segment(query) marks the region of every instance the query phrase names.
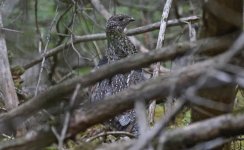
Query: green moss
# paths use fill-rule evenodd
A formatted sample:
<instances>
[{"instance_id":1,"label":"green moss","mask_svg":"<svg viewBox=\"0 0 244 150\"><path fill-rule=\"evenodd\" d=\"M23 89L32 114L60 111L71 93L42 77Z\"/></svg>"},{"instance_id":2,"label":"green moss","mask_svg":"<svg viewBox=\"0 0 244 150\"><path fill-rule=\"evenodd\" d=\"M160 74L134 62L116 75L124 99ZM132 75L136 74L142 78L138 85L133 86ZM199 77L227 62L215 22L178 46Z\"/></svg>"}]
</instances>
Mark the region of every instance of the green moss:
<instances>
[{"instance_id":1,"label":"green moss","mask_svg":"<svg viewBox=\"0 0 244 150\"><path fill-rule=\"evenodd\" d=\"M155 122L159 121L164 115L165 110L163 105L156 105L155 114L154 118Z\"/></svg>"},{"instance_id":2,"label":"green moss","mask_svg":"<svg viewBox=\"0 0 244 150\"><path fill-rule=\"evenodd\" d=\"M181 112L181 113L177 115L177 116L170 124L170 128L173 128L187 126L190 122L191 118L191 114L190 109L186 108ZM156 105L155 115L154 118L155 122L159 121L163 116L164 118L165 110L165 106L161 105Z\"/></svg>"},{"instance_id":3,"label":"green moss","mask_svg":"<svg viewBox=\"0 0 244 150\"><path fill-rule=\"evenodd\" d=\"M12 75L20 76L21 75L25 72L25 69L23 67L19 66L14 66L16 67L11 68L11 71Z\"/></svg>"},{"instance_id":4,"label":"green moss","mask_svg":"<svg viewBox=\"0 0 244 150\"><path fill-rule=\"evenodd\" d=\"M57 146L56 145L52 145L50 146L45 148L44 150L58 150Z\"/></svg>"},{"instance_id":5,"label":"green moss","mask_svg":"<svg viewBox=\"0 0 244 150\"><path fill-rule=\"evenodd\" d=\"M239 90L236 97L236 103L235 101L234 111L239 111L244 109L244 97L242 93L244 93L240 91L242 90Z\"/></svg>"}]
</instances>

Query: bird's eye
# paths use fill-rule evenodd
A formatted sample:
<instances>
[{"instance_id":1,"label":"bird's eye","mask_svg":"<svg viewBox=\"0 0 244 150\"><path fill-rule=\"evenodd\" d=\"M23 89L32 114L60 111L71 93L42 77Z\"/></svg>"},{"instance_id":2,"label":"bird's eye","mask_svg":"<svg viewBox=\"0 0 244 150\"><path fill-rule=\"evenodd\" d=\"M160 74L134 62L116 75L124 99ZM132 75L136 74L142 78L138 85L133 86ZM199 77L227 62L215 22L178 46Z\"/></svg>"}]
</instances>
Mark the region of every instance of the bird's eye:
<instances>
[{"instance_id":1,"label":"bird's eye","mask_svg":"<svg viewBox=\"0 0 244 150\"><path fill-rule=\"evenodd\" d=\"M123 18L119 18L119 21L123 21Z\"/></svg>"}]
</instances>

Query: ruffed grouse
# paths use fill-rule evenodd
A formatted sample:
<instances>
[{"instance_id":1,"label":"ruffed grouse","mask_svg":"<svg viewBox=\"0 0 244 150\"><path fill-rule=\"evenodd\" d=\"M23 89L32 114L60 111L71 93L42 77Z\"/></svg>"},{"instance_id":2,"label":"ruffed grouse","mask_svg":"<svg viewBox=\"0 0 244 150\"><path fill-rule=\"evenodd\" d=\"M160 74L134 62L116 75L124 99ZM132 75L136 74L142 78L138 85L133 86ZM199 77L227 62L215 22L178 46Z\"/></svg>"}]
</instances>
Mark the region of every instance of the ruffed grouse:
<instances>
[{"instance_id":1,"label":"ruffed grouse","mask_svg":"<svg viewBox=\"0 0 244 150\"><path fill-rule=\"evenodd\" d=\"M135 47L129 39L124 32L125 27L135 19L126 15L121 14L119 15L115 15L110 18L107 22L106 27L106 32L107 42L108 46L106 50L106 56L99 62L98 67L105 64L115 62L128 56L137 53L137 51ZM90 98L92 102L103 100L105 96L113 95L125 89L131 85L136 84L144 80L142 69L137 69L124 74L117 74L109 79L105 79L96 84L91 94ZM136 119L134 110L129 110L117 116L109 121L110 126L118 130L123 130L131 132L138 135L138 128L136 123Z\"/></svg>"}]
</instances>

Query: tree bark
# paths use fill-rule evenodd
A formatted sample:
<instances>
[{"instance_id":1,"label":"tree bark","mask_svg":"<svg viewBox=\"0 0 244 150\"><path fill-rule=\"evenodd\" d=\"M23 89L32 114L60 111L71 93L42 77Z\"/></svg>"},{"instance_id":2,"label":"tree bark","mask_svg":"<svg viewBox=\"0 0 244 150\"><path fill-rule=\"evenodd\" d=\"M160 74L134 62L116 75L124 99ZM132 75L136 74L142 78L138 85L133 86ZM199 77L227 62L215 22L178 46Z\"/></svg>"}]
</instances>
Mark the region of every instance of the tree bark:
<instances>
[{"instance_id":1,"label":"tree bark","mask_svg":"<svg viewBox=\"0 0 244 150\"><path fill-rule=\"evenodd\" d=\"M0 31L0 93L3 100L5 104L6 109L9 110L10 110L17 107L18 105L18 100L16 92L10 69L10 65L9 64L7 51L6 42L2 31ZM3 26L1 10L0 11L0 28L4 27Z\"/></svg>"},{"instance_id":2,"label":"tree bark","mask_svg":"<svg viewBox=\"0 0 244 150\"><path fill-rule=\"evenodd\" d=\"M203 24L202 29L200 32L200 38L204 38L208 37L224 35L235 31L240 30L241 26L242 6L242 0L212 0L210 1L205 1L203 5ZM236 91L236 86L235 85L231 86L226 86L215 88L210 88L201 89L198 93L198 95L205 98L210 99L216 102L220 102L228 104L233 104L235 99ZM232 111L231 109L225 111L221 111L200 106L192 108L192 122L194 122L202 120L223 114ZM217 149L221 149L224 147L220 147ZM214 82L212 81L205 81L208 82Z\"/></svg>"}]
</instances>

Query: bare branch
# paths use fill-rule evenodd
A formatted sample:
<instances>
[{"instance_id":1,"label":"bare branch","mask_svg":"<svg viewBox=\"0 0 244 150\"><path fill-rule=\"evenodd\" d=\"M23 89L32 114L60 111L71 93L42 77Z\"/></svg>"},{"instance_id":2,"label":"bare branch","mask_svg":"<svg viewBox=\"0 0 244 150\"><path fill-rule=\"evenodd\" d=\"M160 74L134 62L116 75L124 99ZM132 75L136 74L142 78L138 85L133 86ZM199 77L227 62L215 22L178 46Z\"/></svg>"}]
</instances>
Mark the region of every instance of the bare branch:
<instances>
[{"instance_id":1,"label":"bare branch","mask_svg":"<svg viewBox=\"0 0 244 150\"><path fill-rule=\"evenodd\" d=\"M39 28L38 21L38 0L35 0L35 5L34 3L35 11L35 19L36 33L38 36L38 42L41 42L42 46L44 44L41 33Z\"/></svg>"},{"instance_id":2,"label":"bare branch","mask_svg":"<svg viewBox=\"0 0 244 150\"><path fill-rule=\"evenodd\" d=\"M95 71L93 71L83 76L74 78L55 86L31 99L22 105L10 112L0 116L0 133L3 133L7 131L7 129L15 128L19 124L39 110L44 107L47 103L51 103L60 100L57 98L69 93L73 91L77 83L81 83L81 88L84 88L93 84L100 80L111 76L117 73L121 73L128 72L129 70L143 67L155 62L160 61L164 61L175 58L175 57L183 55L191 49L198 49L198 53L205 53L212 52L218 49L218 54L220 50L224 51L232 42L232 36L228 35L221 38L210 38L205 40L201 40L193 43L189 42L179 44L163 48L156 51L152 51L147 53L143 53L132 56L134 57L129 57L112 64L106 65L101 67ZM9 127L9 123L13 125Z\"/></svg>"},{"instance_id":3,"label":"bare branch","mask_svg":"<svg viewBox=\"0 0 244 150\"><path fill-rule=\"evenodd\" d=\"M106 37L105 33L96 33L98 34L93 34L81 36L75 36L75 40L74 41L70 41L64 44L62 44L52 49L46 51L48 52L46 53L41 56L36 58L22 67L25 69L27 69L41 62L43 57L50 57L60 52L67 46L71 45L72 43L75 44L83 42L85 42L97 40L105 40L106 38ZM161 22L159 22L133 29L131 29L126 32L129 36L143 33L153 31L159 29L160 23ZM183 23L182 21L196 22L200 19L196 16L192 16L190 17L182 18L179 20L175 19L171 20L168 21L168 26L176 26Z\"/></svg>"},{"instance_id":4,"label":"bare branch","mask_svg":"<svg viewBox=\"0 0 244 150\"><path fill-rule=\"evenodd\" d=\"M224 139L226 138L243 134L244 132L243 127L244 129L244 116L241 114L226 114L228 115L224 115L217 117L213 118L203 121L192 124L186 127L181 128L177 128L173 130L169 130L165 132L161 138L160 136L161 142L156 144L161 144L163 150L182 149L192 148L195 144L206 141L211 140L213 140L208 143L210 144L210 142L217 142L215 143L211 143L215 145L211 145L205 146L212 146L230 141L228 139ZM115 150L117 146L112 146L108 145L110 146L98 148L101 150ZM124 142L126 143L119 143L120 147L123 147L125 144L127 148L133 146L131 145L135 142L129 142L131 143ZM204 146L200 144L200 145L196 146L196 147L200 146Z\"/></svg>"},{"instance_id":5,"label":"bare branch","mask_svg":"<svg viewBox=\"0 0 244 150\"><path fill-rule=\"evenodd\" d=\"M126 30L127 35L134 35L141 34L146 32L155 31L153 30L158 30L160 27L161 22L158 22L154 23L147 25L132 29L131 29L127 31ZM189 17L184 17L179 19L175 19L169 20L165 23L167 23L167 27L171 27L176 26L182 24L186 24L183 22L191 22L193 23L198 21L199 19L199 17L195 16L191 16Z\"/></svg>"},{"instance_id":6,"label":"bare branch","mask_svg":"<svg viewBox=\"0 0 244 150\"><path fill-rule=\"evenodd\" d=\"M143 98L147 100L154 98L165 97L170 94L170 88L172 83L176 84L176 88L174 93L177 97L188 87L194 85L197 79L206 71L198 68L207 68L218 67L214 65L220 60L217 59L221 59L224 57L216 57L215 59L202 62L180 70L173 72L169 75L164 76L149 80L144 83L137 85L115 95L108 97L102 102L101 102L96 105L86 105L85 109L79 113L76 114L72 123L70 127L68 137L72 136L81 131L85 130L89 127L93 125L104 121L111 117L131 108L135 100ZM192 128L188 129L183 129L184 135L181 129L173 131L168 131L163 134L162 143L163 146L168 146L172 148L171 146L180 146L184 143L191 142L191 144L197 143L203 141L223 135L222 124L224 122L226 122L224 128L227 134L230 135L241 134L242 129L244 125L244 119L243 115L228 115L231 117L222 117L219 121L221 121L217 123L213 120L204 125L198 123L200 127L194 127L194 125L191 125ZM115 71L123 70L127 67L112 66L115 64L111 64L110 67L105 66L90 74L89 73L89 78L94 80L104 77L98 74L100 73L104 73L107 75L112 72L106 73L105 69L109 69ZM49 90L46 94L48 93L52 95L45 95L47 100L53 100L58 93L53 94L56 90L60 93L67 92L62 90L62 89L67 87L68 89L72 88L71 83L66 82L60 90L56 87ZM88 85L89 83L85 75L81 78L77 78L71 81L76 83L80 82L83 87ZM48 139L37 142L43 142L46 144L52 140L54 135L50 135L50 132L41 132L41 134L47 134ZM2 121L0 124L2 128L4 123L8 123L8 120L10 117L7 118L2 115L0 119ZM201 132L198 134L202 137L198 138L200 139L188 140L193 137L191 136L196 134L201 128ZM38 99L39 104L43 106L44 101L40 103L44 95ZM137 56L144 55L142 54L130 58L124 59L128 61L131 58L135 59ZM212 132L207 130L217 130L222 132ZM15 119L20 120L21 118L17 117L12 114ZM119 70L111 68L111 66L120 68ZM176 83L175 82L174 78L179 78L178 82ZM26 103L25 105L36 100L34 99ZM25 112L29 112L28 106L25 110ZM26 143L33 141L29 138ZM168 53L172 52L172 48L171 51L164 50ZM120 61L116 63L116 65L124 61ZM176 138L178 135L183 138ZM208 125L214 123L212 127ZM202 132L202 129L206 129L206 131ZM169 145L173 142L176 144ZM19 107L23 109L23 105ZM167 138L171 138L169 142ZM140 58L145 61L145 58ZM212 135L208 136L209 132ZM94 77L93 73L97 75ZM33 135L38 137L40 135ZM152 58L156 57L155 54ZM137 61L131 64L137 63ZM12 113L6 113L10 115ZM20 113L18 116L22 116ZM174 138L170 137L174 135ZM226 85L220 85L223 86L228 86ZM179 139L175 141L174 139Z\"/></svg>"},{"instance_id":7,"label":"bare branch","mask_svg":"<svg viewBox=\"0 0 244 150\"><path fill-rule=\"evenodd\" d=\"M105 17L107 21L111 16L111 15L106 9L100 2L100 0L91 0L92 5L97 9L97 11L101 13L101 15Z\"/></svg>"},{"instance_id":8,"label":"bare branch","mask_svg":"<svg viewBox=\"0 0 244 150\"><path fill-rule=\"evenodd\" d=\"M65 114L65 116L62 130L60 135L59 136L55 128L54 127L52 128L56 137L58 141L58 149L61 150L63 146L64 138L65 140L66 135L70 120L71 116L71 108L73 108L75 103L76 97L78 93L80 88L80 84L77 84L77 85L74 92L73 93L72 97L71 97L69 106L70 108Z\"/></svg>"},{"instance_id":9,"label":"bare branch","mask_svg":"<svg viewBox=\"0 0 244 150\"><path fill-rule=\"evenodd\" d=\"M47 36L47 42L46 42L44 50L42 54L40 55L46 54L48 45L49 45L50 39L50 33L53 27L55 22L56 22L56 19L58 15L58 8L57 6L55 15L52 21L50 26L48 35ZM44 68L46 57L43 57L42 60L40 71L38 77L38 79L35 92L35 96L36 96L39 90L39 86L42 78L42 73ZM37 0L36 3L37 5Z\"/></svg>"},{"instance_id":10,"label":"bare branch","mask_svg":"<svg viewBox=\"0 0 244 150\"><path fill-rule=\"evenodd\" d=\"M165 38L166 27L169 14L170 10L173 0L167 0L164 6L163 12L161 17L160 30L158 34L158 38L157 42L156 49L162 48ZM156 105L156 100L154 100L150 103L149 108L149 123L152 124L154 123L154 117ZM159 75L160 69L160 62L157 62L155 65L153 72L153 77L157 77Z\"/></svg>"},{"instance_id":11,"label":"bare branch","mask_svg":"<svg viewBox=\"0 0 244 150\"><path fill-rule=\"evenodd\" d=\"M243 120L244 119L243 115L226 115L214 118L204 121L198 122L183 128L175 129L174 131L168 132L167 132L160 138L164 148L168 150L174 147L174 149L180 149L193 146L194 145L199 142L208 140L213 139L219 137L226 136L226 137L243 134L243 129L244 125Z\"/></svg>"}]
</instances>

